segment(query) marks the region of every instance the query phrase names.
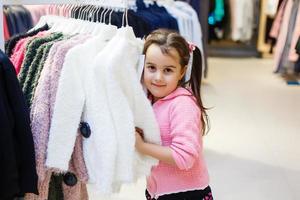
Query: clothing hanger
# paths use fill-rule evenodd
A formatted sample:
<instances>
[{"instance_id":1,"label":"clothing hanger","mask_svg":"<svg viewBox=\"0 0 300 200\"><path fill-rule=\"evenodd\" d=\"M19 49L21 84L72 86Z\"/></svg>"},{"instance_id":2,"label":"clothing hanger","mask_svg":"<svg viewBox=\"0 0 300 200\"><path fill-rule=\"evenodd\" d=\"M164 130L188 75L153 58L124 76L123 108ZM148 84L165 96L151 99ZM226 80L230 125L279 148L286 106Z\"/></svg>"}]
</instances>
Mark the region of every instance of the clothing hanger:
<instances>
[{"instance_id":1,"label":"clothing hanger","mask_svg":"<svg viewBox=\"0 0 300 200\"><path fill-rule=\"evenodd\" d=\"M55 9L55 14L58 15L60 15L60 5L58 4L59 5L55 5L54 9L55 7L54 11Z\"/></svg>"},{"instance_id":2,"label":"clothing hanger","mask_svg":"<svg viewBox=\"0 0 300 200\"><path fill-rule=\"evenodd\" d=\"M78 14L77 19L81 19L82 11L83 11L85 7L81 6L80 7L78 10Z\"/></svg>"},{"instance_id":3,"label":"clothing hanger","mask_svg":"<svg viewBox=\"0 0 300 200\"><path fill-rule=\"evenodd\" d=\"M76 6L74 5L70 7L70 17L73 18L74 18L74 11L76 8Z\"/></svg>"},{"instance_id":4,"label":"clothing hanger","mask_svg":"<svg viewBox=\"0 0 300 200\"><path fill-rule=\"evenodd\" d=\"M124 12L123 10L122 21L122 27L124 27L128 26L128 8L125 8Z\"/></svg>"},{"instance_id":5,"label":"clothing hanger","mask_svg":"<svg viewBox=\"0 0 300 200\"><path fill-rule=\"evenodd\" d=\"M87 14L90 9L91 5L87 5L89 6L86 6L85 10L84 8L82 14L82 18L80 19L85 20L87 19Z\"/></svg>"},{"instance_id":6,"label":"clothing hanger","mask_svg":"<svg viewBox=\"0 0 300 200\"><path fill-rule=\"evenodd\" d=\"M73 20L70 21L70 26L66 27L65 26L66 30L65 31L69 33L81 33L83 28L84 25L85 27L85 21L83 19L84 10L88 8L86 7L88 6L80 5L77 10L74 12L74 16ZM75 16L78 9L78 15L77 17Z\"/></svg>"},{"instance_id":7,"label":"clothing hanger","mask_svg":"<svg viewBox=\"0 0 300 200\"><path fill-rule=\"evenodd\" d=\"M86 21L90 21L91 15L93 14L92 10L93 12L94 7L95 6L91 5L90 6L86 11L85 15L85 19Z\"/></svg>"},{"instance_id":8,"label":"clothing hanger","mask_svg":"<svg viewBox=\"0 0 300 200\"><path fill-rule=\"evenodd\" d=\"M91 6L88 13L87 14L87 20L89 21L93 21L93 16L94 10L97 8L93 5L91 5Z\"/></svg>"},{"instance_id":9,"label":"clothing hanger","mask_svg":"<svg viewBox=\"0 0 300 200\"><path fill-rule=\"evenodd\" d=\"M70 10L71 18L75 18L75 14L74 14L76 10L78 7L78 5L75 6L74 4L74 7L71 7L71 12Z\"/></svg>"},{"instance_id":10,"label":"clothing hanger","mask_svg":"<svg viewBox=\"0 0 300 200\"><path fill-rule=\"evenodd\" d=\"M78 21L79 25L78 26L79 29L78 30L79 33L91 33L93 30L95 25L94 23L87 20L86 19L85 21L85 16L83 16L84 19L77 19L81 21ZM90 8L86 10L88 10L91 8L89 7Z\"/></svg>"},{"instance_id":11,"label":"clothing hanger","mask_svg":"<svg viewBox=\"0 0 300 200\"><path fill-rule=\"evenodd\" d=\"M96 25L91 33L91 34L95 36L98 35L99 35L99 34L103 28L103 26L104 26L106 25L101 22L101 21L103 10L100 17L100 20L99 17L99 12L101 11L102 7L99 6L99 8L98 6L94 14L96 19Z\"/></svg>"},{"instance_id":12,"label":"clothing hanger","mask_svg":"<svg viewBox=\"0 0 300 200\"><path fill-rule=\"evenodd\" d=\"M104 14L103 19L103 23L106 24L106 17L107 13L111 10L111 8L107 8L106 12Z\"/></svg>"},{"instance_id":13,"label":"clothing hanger","mask_svg":"<svg viewBox=\"0 0 300 200\"><path fill-rule=\"evenodd\" d=\"M114 10L113 8L107 9L109 8L105 8L105 9L106 10L102 11L100 19L100 23L98 24L97 25L92 33L92 35L96 35L95 36L109 33L110 34L115 34L118 28L117 27L117 26L111 24L111 17ZM109 22L107 25L105 22L104 24L107 13L109 18Z\"/></svg>"},{"instance_id":14,"label":"clothing hanger","mask_svg":"<svg viewBox=\"0 0 300 200\"><path fill-rule=\"evenodd\" d=\"M106 12L107 8L103 8L102 13L101 11L99 22L102 23L103 23L103 14Z\"/></svg>"},{"instance_id":15,"label":"clothing hanger","mask_svg":"<svg viewBox=\"0 0 300 200\"><path fill-rule=\"evenodd\" d=\"M86 5L84 5L80 6L80 8L78 10L78 14L76 18L77 19L81 19L83 14L83 12L86 7L83 7Z\"/></svg>"},{"instance_id":16,"label":"clothing hanger","mask_svg":"<svg viewBox=\"0 0 300 200\"><path fill-rule=\"evenodd\" d=\"M72 10L74 9L75 5L70 4L69 7L67 4L67 8L66 8L68 12L68 17L70 17L71 19L72 15Z\"/></svg>"},{"instance_id":17,"label":"clothing hanger","mask_svg":"<svg viewBox=\"0 0 300 200\"><path fill-rule=\"evenodd\" d=\"M62 4L61 7L61 11L62 15L66 17L65 14L66 12L65 7L66 9L66 4Z\"/></svg>"},{"instance_id":18,"label":"clothing hanger","mask_svg":"<svg viewBox=\"0 0 300 200\"><path fill-rule=\"evenodd\" d=\"M91 20L94 21L94 19L96 23L97 21L96 17L97 15L96 14L100 8L99 6L95 6L93 12L92 10L92 15Z\"/></svg>"},{"instance_id":19,"label":"clothing hanger","mask_svg":"<svg viewBox=\"0 0 300 200\"><path fill-rule=\"evenodd\" d=\"M109 14L109 25L111 25L111 20L112 14L114 10L112 8L111 11Z\"/></svg>"}]
</instances>

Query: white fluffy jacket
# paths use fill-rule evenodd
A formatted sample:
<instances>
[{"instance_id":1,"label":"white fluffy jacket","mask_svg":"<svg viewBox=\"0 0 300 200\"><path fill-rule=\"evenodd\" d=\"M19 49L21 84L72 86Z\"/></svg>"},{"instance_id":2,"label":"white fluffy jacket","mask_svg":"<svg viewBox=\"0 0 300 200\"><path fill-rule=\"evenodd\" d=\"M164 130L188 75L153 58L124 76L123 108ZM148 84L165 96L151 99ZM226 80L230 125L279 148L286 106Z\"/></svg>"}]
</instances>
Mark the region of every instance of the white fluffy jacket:
<instances>
[{"instance_id":1,"label":"white fluffy jacket","mask_svg":"<svg viewBox=\"0 0 300 200\"><path fill-rule=\"evenodd\" d=\"M66 57L59 83L50 131L46 166L67 170L75 142L78 126L81 121L87 122L90 126L92 132L90 137L84 139L83 144L84 157L90 179L89 183L93 184L99 193L106 194L118 191L119 187L122 183L135 181L139 174L137 169L142 169L143 175L150 172L151 166L156 163L153 159L138 157L134 147L135 140L133 127L137 126L143 129L147 140L156 143L160 143L159 131L152 108L142 89L134 69L141 52L141 47L130 27L118 29L116 35L107 32L103 33L95 40L91 40L70 50ZM105 42L112 37L111 41Z\"/></svg>"}]
</instances>

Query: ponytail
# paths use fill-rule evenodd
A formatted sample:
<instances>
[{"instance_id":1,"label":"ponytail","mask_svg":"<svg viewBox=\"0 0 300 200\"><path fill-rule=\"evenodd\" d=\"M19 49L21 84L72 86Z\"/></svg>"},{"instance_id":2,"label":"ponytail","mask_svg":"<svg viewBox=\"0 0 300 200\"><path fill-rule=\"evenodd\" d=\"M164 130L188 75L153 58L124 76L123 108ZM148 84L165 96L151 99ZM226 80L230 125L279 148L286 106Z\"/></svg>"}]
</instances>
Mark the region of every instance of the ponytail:
<instances>
[{"instance_id":1,"label":"ponytail","mask_svg":"<svg viewBox=\"0 0 300 200\"><path fill-rule=\"evenodd\" d=\"M202 57L201 52L197 46L195 46L195 48L193 51L193 57L191 75L189 82L188 80L188 85L190 85L192 91L197 101L197 103L201 111L201 117L202 131L202 135L205 135L209 130L210 129L208 116L206 110L208 109L204 107L203 104L201 97L201 92L202 72L203 72L202 65Z\"/></svg>"}]
</instances>

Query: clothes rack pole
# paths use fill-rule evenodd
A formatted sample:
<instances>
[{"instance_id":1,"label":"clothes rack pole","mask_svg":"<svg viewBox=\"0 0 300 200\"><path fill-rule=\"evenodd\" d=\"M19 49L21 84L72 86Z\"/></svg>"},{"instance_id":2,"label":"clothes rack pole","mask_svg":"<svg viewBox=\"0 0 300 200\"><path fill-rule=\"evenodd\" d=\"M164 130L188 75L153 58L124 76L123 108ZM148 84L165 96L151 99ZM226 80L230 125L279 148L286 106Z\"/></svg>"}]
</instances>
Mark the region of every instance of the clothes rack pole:
<instances>
[{"instance_id":1,"label":"clothes rack pole","mask_svg":"<svg viewBox=\"0 0 300 200\"><path fill-rule=\"evenodd\" d=\"M0 46L1 50L5 51L4 42L5 44L4 37L3 16L3 5L33 5L62 4L80 4L102 6L117 8L128 8L128 0L0 0L0 25L1 29L0 34Z\"/></svg>"}]
</instances>

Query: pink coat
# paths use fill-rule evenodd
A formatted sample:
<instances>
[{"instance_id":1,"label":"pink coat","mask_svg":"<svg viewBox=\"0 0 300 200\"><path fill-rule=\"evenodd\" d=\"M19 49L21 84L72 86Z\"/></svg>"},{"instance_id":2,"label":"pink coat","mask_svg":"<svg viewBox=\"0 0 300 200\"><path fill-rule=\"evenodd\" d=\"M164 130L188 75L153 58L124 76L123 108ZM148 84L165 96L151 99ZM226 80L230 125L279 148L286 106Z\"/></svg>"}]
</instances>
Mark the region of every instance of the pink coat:
<instances>
[{"instance_id":1,"label":"pink coat","mask_svg":"<svg viewBox=\"0 0 300 200\"><path fill-rule=\"evenodd\" d=\"M199 108L195 102L194 98L189 91L180 87L169 95L159 100L152 105L159 125L162 143L163 146L168 146L171 148L173 157L176 163L176 167L160 161L157 166L152 167L151 173L147 180L147 189L152 197L156 198L161 195L205 188L209 185L209 177L208 172L202 151L203 149L201 130L201 123L200 119L201 113Z\"/></svg>"},{"instance_id":2,"label":"pink coat","mask_svg":"<svg viewBox=\"0 0 300 200\"><path fill-rule=\"evenodd\" d=\"M291 43L291 47L289 53L289 60L293 62L296 62L297 61L299 56L298 55L296 52L295 48L300 35L300 4L299 4L295 27Z\"/></svg>"},{"instance_id":3,"label":"pink coat","mask_svg":"<svg viewBox=\"0 0 300 200\"><path fill-rule=\"evenodd\" d=\"M270 36L270 37L274 38L278 38L278 37L280 30L280 26L281 28L283 18L286 5L288 0L284 0L280 5L280 6L277 13L272 25L272 27L269 34Z\"/></svg>"},{"instance_id":4,"label":"pink coat","mask_svg":"<svg viewBox=\"0 0 300 200\"><path fill-rule=\"evenodd\" d=\"M293 3L293 0L288 0L287 4L286 4L282 21L280 28L274 53L274 64L275 70L277 69L280 61L281 56L283 52L284 47L287 36L287 31L290 17Z\"/></svg>"},{"instance_id":5,"label":"pink coat","mask_svg":"<svg viewBox=\"0 0 300 200\"><path fill-rule=\"evenodd\" d=\"M278 67L281 56L282 55L286 39L287 39L287 32L289 24L290 16L293 4L293 0L287 0L287 2L283 12L283 17L280 26L277 24L280 23L275 21L277 25L273 25L278 27L276 28L277 27L272 28L271 34L274 36L278 35L277 42L275 49L274 57L275 63L275 69ZM298 39L300 35L300 12L297 13L295 28L294 29L294 30L292 38L291 45L289 52L288 59L293 62L297 62L298 56L295 50L296 44ZM300 8L300 4L299 3L299 7L298 10ZM276 31L278 28L278 34Z\"/></svg>"}]
</instances>

